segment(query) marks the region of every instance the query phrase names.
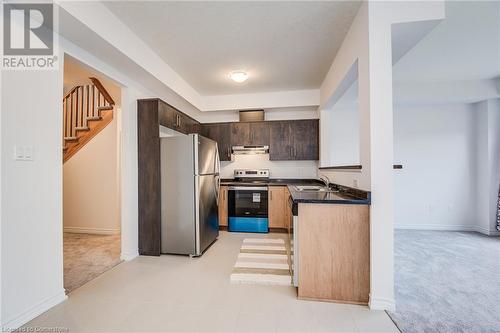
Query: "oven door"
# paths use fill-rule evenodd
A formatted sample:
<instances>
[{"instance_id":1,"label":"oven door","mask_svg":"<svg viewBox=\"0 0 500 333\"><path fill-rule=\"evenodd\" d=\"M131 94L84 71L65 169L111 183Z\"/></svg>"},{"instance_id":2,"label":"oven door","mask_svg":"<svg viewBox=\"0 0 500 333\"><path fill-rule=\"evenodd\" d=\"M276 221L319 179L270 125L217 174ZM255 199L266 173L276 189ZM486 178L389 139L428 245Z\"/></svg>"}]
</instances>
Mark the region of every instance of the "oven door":
<instances>
[{"instance_id":1,"label":"oven door","mask_svg":"<svg viewBox=\"0 0 500 333\"><path fill-rule=\"evenodd\" d=\"M228 230L236 232L268 232L268 189L264 186L230 186L228 189Z\"/></svg>"}]
</instances>

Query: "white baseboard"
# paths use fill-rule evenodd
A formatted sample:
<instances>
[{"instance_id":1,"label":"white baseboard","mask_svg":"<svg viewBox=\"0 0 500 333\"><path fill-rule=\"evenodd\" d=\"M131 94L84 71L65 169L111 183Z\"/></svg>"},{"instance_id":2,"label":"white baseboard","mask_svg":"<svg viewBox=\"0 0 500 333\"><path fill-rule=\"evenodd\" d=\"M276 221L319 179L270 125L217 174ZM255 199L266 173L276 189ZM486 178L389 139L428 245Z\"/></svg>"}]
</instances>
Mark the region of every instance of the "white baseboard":
<instances>
[{"instance_id":1,"label":"white baseboard","mask_svg":"<svg viewBox=\"0 0 500 333\"><path fill-rule=\"evenodd\" d=\"M395 229L421 230L425 230L446 231L477 231L477 227L469 225L453 225L431 224L395 224Z\"/></svg>"},{"instance_id":2,"label":"white baseboard","mask_svg":"<svg viewBox=\"0 0 500 333\"><path fill-rule=\"evenodd\" d=\"M64 232L71 233L82 233L87 234L108 235L116 235L120 234L120 229L113 229L95 228L91 228L71 227L64 227Z\"/></svg>"},{"instance_id":3,"label":"white baseboard","mask_svg":"<svg viewBox=\"0 0 500 333\"><path fill-rule=\"evenodd\" d=\"M128 261L132 260L139 256L138 250L134 252L126 253L121 253L121 257L120 255L121 260Z\"/></svg>"},{"instance_id":4,"label":"white baseboard","mask_svg":"<svg viewBox=\"0 0 500 333\"><path fill-rule=\"evenodd\" d=\"M493 231L486 228L480 226L462 225L447 225L425 224L408 224L410 225L402 224L396 224L394 229L418 230L423 230L446 231L473 231L490 236L500 236L500 231Z\"/></svg>"},{"instance_id":5,"label":"white baseboard","mask_svg":"<svg viewBox=\"0 0 500 333\"><path fill-rule=\"evenodd\" d=\"M4 323L1 324L2 329L6 329L9 331L17 329L48 310L67 299L64 289L56 295L49 297L28 309L28 310L13 317L9 319Z\"/></svg>"},{"instance_id":6,"label":"white baseboard","mask_svg":"<svg viewBox=\"0 0 500 333\"><path fill-rule=\"evenodd\" d=\"M500 236L500 231L494 230L490 230L490 229L479 226L477 226L475 231L476 231L485 235L492 236Z\"/></svg>"},{"instance_id":7,"label":"white baseboard","mask_svg":"<svg viewBox=\"0 0 500 333\"><path fill-rule=\"evenodd\" d=\"M369 308L372 310L385 310L394 312L396 308L395 300L394 299L380 298L375 298L370 296L369 304Z\"/></svg>"}]
</instances>

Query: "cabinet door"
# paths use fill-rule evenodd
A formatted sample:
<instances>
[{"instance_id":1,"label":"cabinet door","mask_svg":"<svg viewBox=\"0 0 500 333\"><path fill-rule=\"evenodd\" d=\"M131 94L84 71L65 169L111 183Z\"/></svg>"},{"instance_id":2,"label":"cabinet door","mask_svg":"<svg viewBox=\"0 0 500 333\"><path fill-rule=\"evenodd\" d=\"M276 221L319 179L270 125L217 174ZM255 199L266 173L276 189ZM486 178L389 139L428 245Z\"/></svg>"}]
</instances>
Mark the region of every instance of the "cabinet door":
<instances>
[{"instance_id":1,"label":"cabinet door","mask_svg":"<svg viewBox=\"0 0 500 333\"><path fill-rule=\"evenodd\" d=\"M291 130L293 137L293 148L292 152L294 160L319 160L319 122L315 118L310 120L299 120L290 122Z\"/></svg>"},{"instance_id":2,"label":"cabinet door","mask_svg":"<svg viewBox=\"0 0 500 333\"><path fill-rule=\"evenodd\" d=\"M291 122L285 121L270 122L270 149L269 147L270 160L293 160L292 147L292 135L290 123Z\"/></svg>"},{"instance_id":3,"label":"cabinet door","mask_svg":"<svg viewBox=\"0 0 500 333\"><path fill-rule=\"evenodd\" d=\"M174 108L167 104L162 101L159 101L158 108L158 120L160 125L173 129L175 129L175 116L177 112Z\"/></svg>"},{"instance_id":4,"label":"cabinet door","mask_svg":"<svg viewBox=\"0 0 500 333\"><path fill-rule=\"evenodd\" d=\"M183 114L176 110L174 110L174 111L172 114L172 119L171 121L173 125L172 129L182 133L186 133L185 128L185 121L183 118Z\"/></svg>"},{"instance_id":5,"label":"cabinet door","mask_svg":"<svg viewBox=\"0 0 500 333\"><path fill-rule=\"evenodd\" d=\"M213 124L202 124L202 135L203 135L217 142L219 151L220 161L231 161L231 152L230 131L229 123L215 123Z\"/></svg>"},{"instance_id":6,"label":"cabinet door","mask_svg":"<svg viewBox=\"0 0 500 333\"><path fill-rule=\"evenodd\" d=\"M268 206L269 228L286 228L286 211L285 190L285 186L269 186L269 196L268 198L269 202Z\"/></svg>"},{"instance_id":7,"label":"cabinet door","mask_svg":"<svg viewBox=\"0 0 500 333\"><path fill-rule=\"evenodd\" d=\"M231 144L234 146L239 146L250 145L250 124L248 123L230 123L231 137Z\"/></svg>"},{"instance_id":8,"label":"cabinet door","mask_svg":"<svg viewBox=\"0 0 500 333\"><path fill-rule=\"evenodd\" d=\"M221 186L220 188L219 201L218 211L219 219L219 226L228 226L228 199L227 201L228 195L228 187L226 186Z\"/></svg>"},{"instance_id":9,"label":"cabinet door","mask_svg":"<svg viewBox=\"0 0 500 333\"><path fill-rule=\"evenodd\" d=\"M254 122L249 124L250 138L250 145L269 145L270 137L270 132L269 123L265 122Z\"/></svg>"},{"instance_id":10,"label":"cabinet door","mask_svg":"<svg viewBox=\"0 0 500 333\"><path fill-rule=\"evenodd\" d=\"M200 123L186 115L183 114L181 119L183 131L187 134L194 133L200 133Z\"/></svg>"}]
</instances>

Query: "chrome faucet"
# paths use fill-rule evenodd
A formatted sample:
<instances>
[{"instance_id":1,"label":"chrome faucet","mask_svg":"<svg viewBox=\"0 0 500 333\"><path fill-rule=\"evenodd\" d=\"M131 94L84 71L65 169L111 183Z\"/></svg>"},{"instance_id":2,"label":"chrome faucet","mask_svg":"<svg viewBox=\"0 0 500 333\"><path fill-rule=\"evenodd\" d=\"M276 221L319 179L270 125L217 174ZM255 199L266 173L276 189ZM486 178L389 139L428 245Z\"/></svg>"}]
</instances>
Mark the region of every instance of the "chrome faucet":
<instances>
[{"instance_id":1,"label":"chrome faucet","mask_svg":"<svg viewBox=\"0 0 500 333\"><path fill-rule=\"evenodd\" d=\"M328 177L324 175L322 175L319 177L319 181L320 180L324 183L325 187L330 188L330 181Z\"/></svg>"}]
</instances>

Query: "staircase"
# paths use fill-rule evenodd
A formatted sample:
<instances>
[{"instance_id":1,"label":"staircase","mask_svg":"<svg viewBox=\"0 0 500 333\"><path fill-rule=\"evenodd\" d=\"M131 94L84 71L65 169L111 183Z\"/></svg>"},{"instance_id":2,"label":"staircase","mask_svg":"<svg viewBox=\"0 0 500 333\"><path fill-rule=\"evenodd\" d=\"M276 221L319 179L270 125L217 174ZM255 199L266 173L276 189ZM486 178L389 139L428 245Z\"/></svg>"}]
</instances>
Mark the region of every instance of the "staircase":
<instances>
[{"instance_id":1,"label":"staircase","mask_svg":"<svg viewBox=\"0 0 500 333\"><path fill-rule=\"evenodd\" d=\"M63 162L66 162L88 142L111 122L113 118L114 101L98 79L90 77L92 84L75 86L63 99Z\"/></svg>"}]
</instances>

